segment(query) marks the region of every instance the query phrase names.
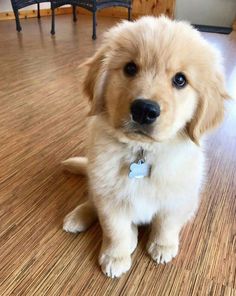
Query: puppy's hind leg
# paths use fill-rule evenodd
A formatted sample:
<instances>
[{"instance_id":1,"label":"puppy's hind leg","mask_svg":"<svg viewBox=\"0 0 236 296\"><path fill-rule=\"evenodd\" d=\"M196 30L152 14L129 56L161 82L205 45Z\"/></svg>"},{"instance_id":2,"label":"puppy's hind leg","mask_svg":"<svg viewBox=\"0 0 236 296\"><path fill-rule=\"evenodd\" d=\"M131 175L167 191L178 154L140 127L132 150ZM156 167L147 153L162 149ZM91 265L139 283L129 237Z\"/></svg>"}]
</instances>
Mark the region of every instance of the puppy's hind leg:
<instances>
[{"instance_id":1,"label":"puppy's hind leg","mask_svg":"<svg viewBox=\"0 0 236 296\"><path fill-rule=\"evenodd\" d=\"M66 170L72 173L86 176L87 174L87 169L88 159L85 157L73 157L66 160L61 163L65 170Z\"/></svg>"},{"instance_id":2,"label":"puppy's hind leg","mask_svg":"<svg viewBox=\"0 0 236 296\"><path fill-rule=\"evenodd\" d=\"M91 224L96 221L97 217L96 209L95 208L93 204L90 200L89 200L84 203L78 206L65 217L63 225L63 228L65 231L73 233L82 232L88 229Z\"/></svg>"}]
</instances>

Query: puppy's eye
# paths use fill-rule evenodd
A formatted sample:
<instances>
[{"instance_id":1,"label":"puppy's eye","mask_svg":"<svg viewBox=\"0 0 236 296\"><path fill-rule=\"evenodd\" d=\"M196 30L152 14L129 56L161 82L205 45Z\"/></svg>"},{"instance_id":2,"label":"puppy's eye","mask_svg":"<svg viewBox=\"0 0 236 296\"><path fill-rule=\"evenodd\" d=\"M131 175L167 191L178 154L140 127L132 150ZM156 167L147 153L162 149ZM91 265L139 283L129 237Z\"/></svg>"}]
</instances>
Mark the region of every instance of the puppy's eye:
<instances>
[{"instance_id":1,"label":"puppy's eye","mask_svg":"<svg viewBox=\"0 0 236 296\"><path fill-rule=\"evenodd\" d=\"M177 72L173 78L172 77L172 82L173 86L179 89L185 87L186 83L187 85L187 80L184 74L180 72L178 72L178 74Z\"/></svg>"},{"instance_id":2,"label":"puppy's eye","mask_svg":"<svg viewBox=\"0 0 236 296\"><path fill-rule=\"evenodd\" d=\"M130 62L128 63L124 66L124 70L123 68L125 74L128 76L132 77L136 75L138 71L138 67L134 62Z\"/></svg>"}]
</instances>

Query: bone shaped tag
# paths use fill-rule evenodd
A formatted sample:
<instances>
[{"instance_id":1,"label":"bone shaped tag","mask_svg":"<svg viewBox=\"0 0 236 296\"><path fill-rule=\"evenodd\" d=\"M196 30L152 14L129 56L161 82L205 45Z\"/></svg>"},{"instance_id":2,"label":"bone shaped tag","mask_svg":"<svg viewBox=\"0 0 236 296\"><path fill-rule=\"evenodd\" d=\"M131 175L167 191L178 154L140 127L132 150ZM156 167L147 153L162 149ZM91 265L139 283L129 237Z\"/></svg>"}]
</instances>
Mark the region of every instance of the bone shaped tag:
<instances>
[{"instance_id":1,"label":"bone shaped tag","mask_svg":"<svg viewBox=\"0 0 236 296\"><path fill-rule=\"evenodd\" d=\"M149 177L150 175L151 167L152 166L148 164L143 160L139 160L136 164L135 162L130 165L130 169L129 178L138 178Z\"/></svg>"}]
</instances>

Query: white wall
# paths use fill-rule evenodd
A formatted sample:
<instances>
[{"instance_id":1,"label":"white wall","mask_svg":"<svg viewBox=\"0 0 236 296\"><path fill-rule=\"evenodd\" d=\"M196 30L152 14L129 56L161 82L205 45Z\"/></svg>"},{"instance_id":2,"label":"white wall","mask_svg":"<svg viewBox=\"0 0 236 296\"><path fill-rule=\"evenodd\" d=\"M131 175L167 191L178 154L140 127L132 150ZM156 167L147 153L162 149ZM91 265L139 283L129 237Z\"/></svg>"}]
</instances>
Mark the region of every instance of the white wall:
<instances>
[{"instance_id":1,"label":"white wall","mask_svg":"<svg viewBox=\"0 0 236 296\"><path fill-rule=\"evenodd\" d=\"M236 17L236 0L176 0L176 11L175 15L177 19L184 19L189 21L194 24L210 25L231 27L233 22Z\"/></svg>"}]
</instances>

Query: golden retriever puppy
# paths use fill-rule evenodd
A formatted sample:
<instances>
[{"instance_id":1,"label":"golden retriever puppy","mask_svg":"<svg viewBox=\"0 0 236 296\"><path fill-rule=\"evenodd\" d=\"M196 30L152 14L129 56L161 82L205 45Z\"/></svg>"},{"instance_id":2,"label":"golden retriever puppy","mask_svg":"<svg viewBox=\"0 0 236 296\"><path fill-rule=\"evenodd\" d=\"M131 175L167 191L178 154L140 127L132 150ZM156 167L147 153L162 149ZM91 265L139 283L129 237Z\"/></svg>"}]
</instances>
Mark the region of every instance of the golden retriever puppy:
<instances>
[{"instance_id":1,"label":"golden retriever puppy","mask_svg":"<svg viewBox=\"0 0 236 296\"><path fill-rule=\"evenodd\" d=\"M89 200L69 213L64 220L64 230L71 232L85 231L98 217L103 233L102 245L99 260L103 272L110 277L117 277L129 270L131 263L131 255L137 244L137 225L151 223L151 231L147 247L148 254L158 263L167 263L178 254L179 234L183 226L194 214L198 208L200 191L204 175L204 155L201 146L202 135L222 121L224 113L224 100L227 96L225 89L219 54L201 37L200 33L184 22L172 21L164 17L144 17L135 22L123 22L107 32L103 44L93 57L83 65L88 68L84 83L84 91L91 101L91 113L92 117L87 150L87 158L72 158L63 163L70 171L88 175L90 192Z\"/></svg>"}]
</instances>

